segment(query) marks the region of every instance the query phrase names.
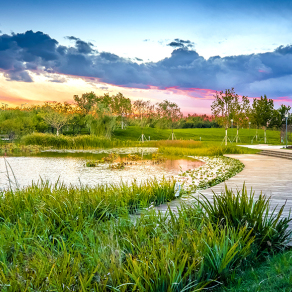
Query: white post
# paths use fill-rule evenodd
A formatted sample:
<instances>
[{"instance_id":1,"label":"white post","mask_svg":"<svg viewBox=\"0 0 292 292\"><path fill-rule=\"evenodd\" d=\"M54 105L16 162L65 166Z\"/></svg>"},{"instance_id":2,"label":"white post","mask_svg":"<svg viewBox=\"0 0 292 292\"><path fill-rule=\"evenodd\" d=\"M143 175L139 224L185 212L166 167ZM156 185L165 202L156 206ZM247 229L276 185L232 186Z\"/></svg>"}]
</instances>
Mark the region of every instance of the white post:
<instances>
[{"instance_id":1,"label":"white post","mask_svg":"<svg viewBox=\"0 0 292 292\"><path fill-rule=\"evenodd\" d=\"M227 146L227 128L225 128L225 146Z\"/></svg>"}]
</instances>

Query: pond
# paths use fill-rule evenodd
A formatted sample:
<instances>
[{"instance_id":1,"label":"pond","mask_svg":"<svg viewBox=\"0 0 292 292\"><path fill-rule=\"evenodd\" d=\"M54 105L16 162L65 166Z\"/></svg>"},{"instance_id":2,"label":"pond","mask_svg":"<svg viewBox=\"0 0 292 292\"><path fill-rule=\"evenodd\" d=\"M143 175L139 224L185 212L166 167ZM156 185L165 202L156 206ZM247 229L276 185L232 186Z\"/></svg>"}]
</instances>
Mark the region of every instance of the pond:
<instances>
[{"instance_id":1,"label":"pond","mask_svg":"<svg viewBox=\"0 0 292 292\"><path fill-rule=\"evenodd\" d=\"M69 185L71 184L76 186L85 185L92 187L98 184L116 184L121 182L128 183L134 180L140 182L155 178L158 179L176 177L181 171L185 171L199 167L205 163L191 158L169 157L164 161L160 163L153 163L152 156L157 150L156 148L133 148L120 148L118 149L110 149L102 151L57 151L43 152L33 156L19 156L0 158L0 188L3 189L9 186L8 177L12 183L13 187L16 187L15 178L20 188L31 185L32 181L36 183L41 179L50 181L52 183L59 181ZM119 155L118 161L127 161L126 155L136 153L142 157L142 160L128 162L124 169L111 169L109 163L101 163L94 167L86 167L86 162L93 160L99 160L113 152ZM7 176L7 170L5 164L5 160L10 164L8 165L9 171Z\"/></svg>"}]
</instances>

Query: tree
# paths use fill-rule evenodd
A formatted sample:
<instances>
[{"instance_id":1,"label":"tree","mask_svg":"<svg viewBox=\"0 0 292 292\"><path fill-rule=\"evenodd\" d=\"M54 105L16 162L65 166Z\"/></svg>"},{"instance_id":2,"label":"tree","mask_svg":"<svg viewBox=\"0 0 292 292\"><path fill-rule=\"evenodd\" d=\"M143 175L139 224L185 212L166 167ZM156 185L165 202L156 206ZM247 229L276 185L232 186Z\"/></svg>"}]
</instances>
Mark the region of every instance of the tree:
<instances>
[{"instance_id":1,"label":"tree","mask_svg":"<svg viewBox=\"0 0 292 292\"><path fill-rule=\"evenodd\" d=\"M237 128L237 133L235 139L236 139L236 143L238 143L239 135L239 128L242 127L247 126L248 121L249 123L250 107L250 102L247 96L242 96L241 102L239 102L239 99L235 99L232 107L233 109L232 116Z\"/></svg>"},{"instance_id":2,"label":"tree","mask_svg":"<svg viewBox=\"0 0 292 292\"><path fill-rule=\"evenodd\" d=\"M98 98L94 93L95 92L92 92L88 93L84 93L80 98L78 95L74 95L73 98L76 103L80 108L84 110L85 114L88 114L89 112L97 102Z\"/></svg>"},{"instance_id":3,"label":"tree","mask_svg":"<svg viewBox=\"0 0 292 292\"><path fill-rule=\"evenodd\" d=\"M256 97L253 101L252 110L252 119L256 126L258 127L260 126L264 128L264 143L266 143L267 142L266 137L266 129L268 125L272 118L274 109L274 104L272 99L268 99L266 95L265 94L263 98L262 95L260 99L256 99Z\"/></svg>"},{"instance_id":4,"label":"tree","mask_svg":"<svg viewBox=\"0 0 292 292\"><path fill-rule=\"evenodd\" d=\"M57 131L57 137L59 134L60 129L68 123L69 119L70 119L68 115L63 113L60 113L51 109L52 110L49 110L45 113L42 115L44 120L52 127L56 129Z\"/></svg>"},{"instance_id":5,"label":"tree","mask_svg":"<svg viewBox=\"0 0 292 292\"><path fill-rule=\"evenodd\" d=\"M19 109L9 109L7 110L0 110L0 132L4 134L7 134L9 138L11 140L15 138L15 136L20 136L25 134L32 133L36 128L36 124L35 115L33 112L29 111L23 111Z\"/></svg>"},{"instance_id":6,"label":"tree","mask_svg":"<svg viewBox=\"0 0 292 292\"><path fill-rule=\"evenodd\" d=\"M149 108L150 102L150 101L137 100L133 102L133 108L136 113L138 113L138 115L140 118L141 120L141 124L143 121L143 116L147 111L148 106Z\"/></svg>"},{"instance_id":7,"label":"tree","mask_svg":"<svg viewBox=\"0 0 292 292\"><path fill-rule=\"evenodd\" d=\"M131 100L128 98L124 97L122 93L119 93L113 96L112 97L112 105L111 103L112 112L120 116L121 120L122 129L124 128L124 124L123 117L125 116L127 117L131 112L131 106L132 108Z\"/></svg>"},{"instance_id":8,"label":"tree","mask_svg":"<svg viewBox=\"0 0 292 292\"><path fill-rule=\"evenodd\" d=\"M182 118L182 114L180 110L180 109L176 103L172 103L167 100L162 101L164 102L158 103L157 104L157 111L161 118L164 118L171 127L172 131L172 136L171 134L172 140L174 140L174 134L173 132L174 124Z\"/></svg>"},{"instance_id":9,"label":"tree","mask_svg":"<svg viewBox=\"0 0 292 292\"><path fill-rule=\"evenodd\" d=\"M223 91L218 92L214 95L215 99L212 104L211 107L212 114L214 115L216 120L218 124L225 128L225 135L224 139L225 141L225 145L227 145L228 138L227 133L230 124L230 120L233 118L235 110L236 105L238 104L238 100L239 96L235 93L234 88L230 88L232 89L226 89L224 93Z\"/></svg>"}]
</instances>

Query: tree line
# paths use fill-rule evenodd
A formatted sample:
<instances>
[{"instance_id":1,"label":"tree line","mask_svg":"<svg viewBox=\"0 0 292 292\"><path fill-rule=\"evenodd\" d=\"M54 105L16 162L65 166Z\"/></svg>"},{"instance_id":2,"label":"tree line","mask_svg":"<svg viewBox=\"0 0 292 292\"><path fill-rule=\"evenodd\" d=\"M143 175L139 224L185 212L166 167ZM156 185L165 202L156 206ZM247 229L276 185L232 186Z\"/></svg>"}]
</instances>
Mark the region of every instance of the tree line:
<instances>
[{"instance_id":1,"label":"tree line","mask_svg":"<svg viewBox=\"0 0 292 292\"><path fill-rule=\"evenodd\" d=\"M166 100L153 104L148 100L144 100L140 99L132 101L121 93L114 95L106 94L99 96L93 92L85 93L80 96L76 95L73 96L74 103L47 102L42 105L35 105L23 107L9 108L2 106L0 113L0 133L9 136L10 139L27 134L35 132L76 135L77 134L91 134L111 138L113 131L118 128L124 129L128 125L141 127L166 128L209 128L224 127L226 130L233 124L238 130L243 127L270 128L281 128L285 114L291 107L283 105L278 109L274 109L273 99L269 99L265 96L258 99L254 99L251 105L247 96L239 97L232 88L220 92L216 92L211 108L212 116L195 114L184 116L176 103ZM287 122L291 125L291 116ZM226 133L225 142L227 143L228 137Z\"/></svg>"},{"instance_id":2,"label":"tree line","mask_svg":"<svg viewBox=\"0 0 292 292\"><path fill-rule=\"evenodd\" d=\"M140 99L132 101L121 93L114 95L106 94L99 96L92 92L85 93L80 96L73 95L74 103L47 102L42 105L35 105L23 107L9 108L2 106L0 113L0 133L3 135L8 135L10 139L27 134L35 132L76 135L77 134L90 134L102 136L110 138L114 130L118 128L124 129L127 125L138 126L142 128L146 127L161 128L178 128L217 127L219 126L212 117L205 115L193 115L183 116L180 109L177 104L167 100L154 104L147 100Z\"/></svg>"},{"instance_id":3,"label":"tree line","mask_svg":"<svg viewBox=\"0 0 292 292\"><path fill-rule=\"evenodd\" d=\"M275 109L273 99L268 99L266 95L253 99L252 104L246 95L241 97L235 93L234 88L233 88L218 92L214 95L215 98L211 106L211 111L219 125L225 128L225 145L227 145L228 139L227 129L233 124L237 129L236 142L238 142L239 136L239 128L246 128L251 126L257 129L262 128L264 129L264 141L266 144L266 128L275 128L279 129L285 121L286 117L288 125L292 124L292 118L289 112L291 107L282 104L279 109ZM257 138L257 131L256 133L256 140Z\"/></svg>"}]
</instances>

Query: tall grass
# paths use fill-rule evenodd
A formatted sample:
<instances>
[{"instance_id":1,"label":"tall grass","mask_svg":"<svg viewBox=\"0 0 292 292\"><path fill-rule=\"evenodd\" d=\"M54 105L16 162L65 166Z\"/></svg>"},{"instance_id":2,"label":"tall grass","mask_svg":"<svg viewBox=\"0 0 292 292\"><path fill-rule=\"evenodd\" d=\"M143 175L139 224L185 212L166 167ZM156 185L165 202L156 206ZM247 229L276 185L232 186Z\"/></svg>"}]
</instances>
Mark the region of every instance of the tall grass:
<instances>
[{"instance_id":1,"label":"tall grass","mask_svg":"<svg viewBox=\"0 0 292 292\"><path fill-rule=\"evenodd\" d=\"M110 140L105 138L92 135L68 136L61 135L57 136L52 134L33 133L22 137L20 143L26 145L38 145L44 147L52 147L58 149L82 149L103 148L124 147L136 145L138 143L127 141L123 141L115 139Z\"/></svg>"},{"instance_id":2,"label":"tall grass","mask_svg":"<svg viewBox=\"0 0 292 292\"><path fill-rule=\"evenodd\" d=\"M240 192L238 189L236 194L232 190L228 190L226 185L225 192L219 195L213 194L213 200L212 204L205 196L203 200L198 198L198 202L206 213L210 221L216 226L219 224L223 226L233 226L237 228L245 225L252 233L256 238L256 244L260 247L259 251L281 249L287 244L290 239L292 234L292 230L288 230L289 224L292 220L292 218L281 218L285 205L283 205L276 213L276 208L270 211L270 199L261 193L256 201L254 192L248 193L245 185Z\"/></svg>"},{"instance_id":3,"label":"tall grass","mask_svg":"<svg viewBox=\"0 0 292 292\"><path fill-rule=\"evenodd\" d=\"M257 153L260 151L258 150L242 147L235 146L232 146L208 145L203 145L196 148L171 147L167 147L163 146L159 147L159 152L169 155L177 155L198 156L220 156L226 154L252 154Z\"/></svg>"},{"instance_id":4,"label":"tall grass","mask_svg":"<svg viewBox=\"0 0 292 292\"><path fill-rule=\"evenodd\" d=\"M75 219L76 224L80 221L93 217L98 218L104 217L109 218L121 216L123 214L132 214L139 210L151 206L155 206L176 199L174 190L175 184L175 180L168 180L164 179L160 181L153 179L140 184L133 182L129 184L122 183L118 185L98 185L93 188L85 186L76 187L72 186L68 187L63 184L56 183L54 186L45 181L41 181L37 184L34 184L30 187L19 190L13 190L2 192L2 198L0 201L0 212L1 220L8 218L10 222L16 223L20 217L30 220L34 220L36 216L41 216L52 222L58 220L62 223Z\"/></svg>"},{"instance_id":5,"label":"tall grass","mask_svg":"<svg viewBox=\"0 0 292 292\"><path fill-rule=\"evenodd\" d=\"M214 221L198 204L182 205L175 214L170 208L165 214L151 210L133 218L125 211L132 203L122 195L114 195L119 190L112 188L106 192L112 193L104 201L95 195L96 190L85 188L76 189L43 185L13 192L2 192L0 203L0 283L1 291L185 291L197 291L219 285L246 262L254 260L254 250L261 250L262 241L258 240L259 228L256 233L244 220L244 212L236 212L237 220L224 224ZM124 187L131 193L133 198L143 191L141 187ZM158 189L157 185L151 185L153 190L160 190L162 194L174 187L171 183ZM244 207L229 199L230 209ZM241 192L234 195L240 202L243 198ZM144 197L152 189L145 185ZM260 220L259 216L254 216L255 226ZM278 232L286 233L286 226ZM266 203L264 210L269 208ZM113 207L117 203L119 208ZM252 214L256 215L256 208ZM147 201L152 202L153 197Z\"/></svg>"}]
</instances>

